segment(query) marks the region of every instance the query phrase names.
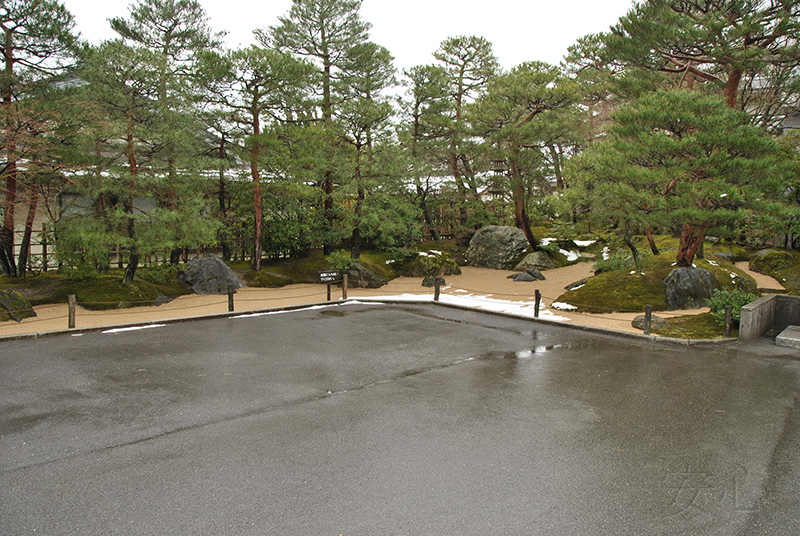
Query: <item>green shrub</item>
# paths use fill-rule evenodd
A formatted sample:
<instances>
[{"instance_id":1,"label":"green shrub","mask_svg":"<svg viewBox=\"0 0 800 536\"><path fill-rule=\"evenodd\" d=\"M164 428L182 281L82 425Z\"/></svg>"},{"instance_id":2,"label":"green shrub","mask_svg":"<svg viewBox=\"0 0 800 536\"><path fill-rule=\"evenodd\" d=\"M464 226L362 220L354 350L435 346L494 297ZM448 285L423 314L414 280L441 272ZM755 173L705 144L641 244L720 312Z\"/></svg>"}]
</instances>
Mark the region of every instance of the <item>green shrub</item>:
<instances>
[{"instance_id":1,"label":"green shrub","mask_svg":"<svg viewBox=\"0 0 800 536\"><path fill-rule=\"evenodd\" d=\"M425 252L418 252L414 250L404 249L398 249L394 251L393 268L400 274L409 277L422 277L440 275L456 275L461 274L461 270L456 261L447 253L436 250L432 250Z\"/></svg>"},{"instance_id":2,"label":"green shrub","mask_svg":"<svg viewBox=\"0 0 800 536\"><path fill-rule=\"evenodd\" d=\"M738 328L741 315L741 308L746 305L757 299L757 296L745 292L738 289L731 290L723 289L713 289L712 296L706 303L710 308L713 316L719 325L724 326L725 320L725 310L727 306L732 306L732 317L734 326Z\"/></svg>"},{"instance_id":3,"label":"green shrub","mask_svg":"<svg viewBox=\"0 0 800 536\"><path fill-rule=\"evenodd\" d=\"M350 256L346 253L339 251L333 251L328 257L328 266L330 270L337 270L341 272L349 270L352 260Z\"/></svg>"},{"instance_id":4,"label":"green shrub","mask_svg":"<svg viewBox=\"0 0 800 536\"><path fill-rule=\"evenodd\" d=\"M615 271L627 270L634 266L633 259L629 251L622 249L617 249L608 255L608 259L601 256L595 263L595 269L596 273Z\"/></svg>"}]
</instances>

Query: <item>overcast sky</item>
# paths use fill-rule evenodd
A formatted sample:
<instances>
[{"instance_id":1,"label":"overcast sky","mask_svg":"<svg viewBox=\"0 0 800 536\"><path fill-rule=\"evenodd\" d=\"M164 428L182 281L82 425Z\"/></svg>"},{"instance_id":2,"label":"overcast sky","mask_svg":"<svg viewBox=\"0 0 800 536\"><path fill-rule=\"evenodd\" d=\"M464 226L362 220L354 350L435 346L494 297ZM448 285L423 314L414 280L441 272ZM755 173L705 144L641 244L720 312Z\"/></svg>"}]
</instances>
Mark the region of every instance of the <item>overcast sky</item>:
<instances>
[{"instance_id":1,"label":"overcast sky","mask_svg":"<svg viewBox=\"0 0 800 536\"><path fill-rule=\"evenodd\" d=\"M395 66L401 69L432 62L432 54L444 39L459 35L479 35L489 40L502 67L508 69L524 61L537 60L558 64L570 45L583 35L605 31L631 8L633 0L363 0L361 17L372 24L371 37L373 41L389 49L396 59ZM252 44L252 30L278 25L277 17L288 14L292 0L199 0L209 15L212 30L228 32L225 43L232 48ZM76 20L77 28L85 39L94 44L116 36L106 19L117 16L128 17L130 1L122 0L62 0Z\"/></svg>"}]
</instances>

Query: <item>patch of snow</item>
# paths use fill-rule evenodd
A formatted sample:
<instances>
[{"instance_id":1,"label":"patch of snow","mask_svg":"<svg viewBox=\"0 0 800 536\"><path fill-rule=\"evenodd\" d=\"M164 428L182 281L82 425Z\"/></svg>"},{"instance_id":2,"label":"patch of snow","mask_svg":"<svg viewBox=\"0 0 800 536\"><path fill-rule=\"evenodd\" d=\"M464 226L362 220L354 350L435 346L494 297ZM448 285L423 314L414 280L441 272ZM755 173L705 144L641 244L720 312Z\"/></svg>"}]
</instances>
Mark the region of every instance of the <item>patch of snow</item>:
<instances>
[{"instance_id":1,"label":"patch of snow","mask_svg":"<svg viewBox=\"0 0 800 536\"><path fill-rule=\"evenodd\" d=\"M593 244L597 241L595 240L577 240L573 241L577 246L582 247L587 247Z\"/></svg>"},{"instance_id":2,"label":"patch of snow","mask_svg":"<svg viewBox=\"0 0 800 536\"><path fill-rule=\"evenodd\" d=\"M165 327L165 324L152 324L154 325L139 326L124 328L116 328L108 330L102 331L103 334L115 333L133 331L139 330L156 328Z\"/></svg>"},{"instance_id":3,"label":"patch of snow","mask_svg":"<svg viewBox=\"0 0 800 536\"><path fill-rule=\"evenodd\" d=\"M554 238L544 238L540 241L542 245L548 245L551 243L556 241L558 239Z\"/></svg>"},{"instance_id":4,"label":"patch of snow","mask_svg":"<svg viewBox=\"0 0 800 536\"><path fill-rule=\"evenodd\" d=\"M445 303L495 312L505 313L527 318L535 318L535 308L533 302L517 302L495 299L485 295L477 295L469 294L465 296L456 296L452 294L441 294L439 301ZM432 302L433 294L418 295L412 294L403 294L392 296L384 296L371 298L359 297L359 300L368 301L374 300ZM554 314L546 308L540 307L539 318L557 321L569 321L570 319Z\"/></svg>"},{"instance_id":5,"label":"patch of snow","mask_svg":"<svg viewBox=\"0 0 800 536\"><path fill-rule=\"evenodd\" d=\"M581 256L579 252L566 251L566 250L561 249L560 252L561 253L567 257L567 260L571 262L571 261L578 260Z\"/></svg>"},{"instance_id":6,"label":"patch of snow","mask_svg":"<svg viewBox=\"0 0 800 536\"><path fill-rule=\"evenodd\" d=\"M709 260L708 263L713 266L718 267L719 265L719 264L712 260Z\"/></svg>"},{"instance_id":7,"label":"patch of snow","mask_svg":"<svg viewBox=\"0 0 800 536\"><path fill-rule=\"evenodd\" d=\"M586 284L578 286L577 286L571 289L572 290L576 290L584 287L585 285Z\"/></svg>"},{"instance_id":8,"label":"patch of snow","mask_svg":"<svg viewBox=\"0 0 800 536\"><path fill-rule=\"evenodd\" d=\"M432 253L438 255L442 255L442 252L437 250L429 250L429 253Z\"/></svg>"},{"instance_id":9,"label":"patch of snow","mask_svg":"<svg viewBox=\"0 0 800 536\"><path fill-rule=\"evenodd\" d=\"M603 249L602 254L603 261L604 260L608 260L610 255L610 250L608 246L607 246Z\"/></svg>"},{"instance_id":10,"label":"patch of snow","mask_svg":"<svg viewBox=\"0 0 800 536\"><path fill-rule=\"evenodd\" d=\"M568 311L577 310L577 307L567 303L561 302L553 302L551 305L552 308L560 310Z\"/></svg>"}]
</instances>

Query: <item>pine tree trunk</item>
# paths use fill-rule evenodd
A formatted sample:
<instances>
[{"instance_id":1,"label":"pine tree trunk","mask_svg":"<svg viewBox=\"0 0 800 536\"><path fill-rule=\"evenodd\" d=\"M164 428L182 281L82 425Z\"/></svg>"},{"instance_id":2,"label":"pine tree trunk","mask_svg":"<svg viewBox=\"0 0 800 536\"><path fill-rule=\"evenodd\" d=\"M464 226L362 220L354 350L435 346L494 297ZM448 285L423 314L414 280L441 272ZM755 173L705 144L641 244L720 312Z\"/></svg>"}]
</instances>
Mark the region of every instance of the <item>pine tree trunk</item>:
<instances>
[{"instance_id":1,"label":"pine tree trunk","mask_svg":"<svg viewBox=\"0 0 800 536\"><path fill-rule=\"evenodd\" d=\"M676 262L676 267L692 267L694 257L702 243L708 227L686 224L683 228L680 239Z\"/></svg>"},{"instance_id":2,"label":"pine tree trunk","mask_svg":"<svg viewBox=\"0 0 800 536\"><path fill-rule=\"evenodd\" d=\"M253 185L254 205L254 215L255 221L253 253L251 261L251 271L260 271L262 259L262 223L263 219L262 198L259 170L260 144L258 137L260 136L259 110L255 109L252 111L253 127L253 138L251 150L251 173Z\"/></svg>"},{"instance_id":3,"label":"pine tree trunk","mask_svg":"<svg viewBox=\"0 0 800 536\"><path fill-rule=\"evenodd\" d=\"M652 231L652 228L648 225L646 228L646 235L648 242L650 248L653 255L659 255L660 253L655 242Z\"/></svg>"},{"instance_id":4,"label":"pine tree trunk","mask_svg":"<svg viewBox=\"0 0 800 536\"><path fill-rule=\"evenodd\" d=\"M25 277L30 247L33 225L38 205L38 198L39 192L37 183L34 179L31 189L29 205L25 228L19 255L17 269L17 277Z\"/></svg>"},{"instance_id":5,"label":"pine tree trunk","mask_svg":"<svg viewBox=\"0 0 800 536\"><path fill-rule=\"evenodd\" d=\"M538 249L539 243L533 233L529 223L525 207L525 203L524 188L521 179L515 179L514 197L515 213L515 227L522 229L528 241L532 248ZM513 169L511 173L515 173Z\"/></svg>"}]
</instances>

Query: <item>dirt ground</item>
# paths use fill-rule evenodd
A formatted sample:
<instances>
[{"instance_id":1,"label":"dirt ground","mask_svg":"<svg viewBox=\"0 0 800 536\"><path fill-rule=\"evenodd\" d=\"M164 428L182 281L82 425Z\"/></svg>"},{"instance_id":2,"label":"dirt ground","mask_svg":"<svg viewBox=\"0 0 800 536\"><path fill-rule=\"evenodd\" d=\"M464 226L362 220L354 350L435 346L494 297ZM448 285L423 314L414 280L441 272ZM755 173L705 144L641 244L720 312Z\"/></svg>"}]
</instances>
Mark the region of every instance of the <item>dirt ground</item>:
<instances>
[{"instance_id":1,"label":"dirt ground","mask_svg":"<svg viewBox=\"0 0 800 536\"><path fill-rule=\"evenodd\" d=\"M546 280L534 282L515 282L507 277L515 272L469 267L464 267L460 276L448 276L441 293L473 298L476 309L483 306L480 298L513 302L534 303L535 290L539 290L542 296L542 310L550 309L553 314L566 318L565 322L628 332L642 333L630 325L633 318L643 312L603 314L585 314L552 309L551 304L563 293L566 286L591 275L592 263L579 263L571 266L545 271ZM228 312L228 296L205 296L191 295L180 297L166 304L107 311L91 311L78 306L76 310L76 329L199 316ZM235 310L239 312L323 302L327 300L327 286L320 284L297 284L278 289L244 288L238 290L234 298ZM63 330L68 328L68 309L66 304L54 304L35 307L37 317L23 320L19 323L12 321L0 322L0 336ZM421 286L421 278L398 277L379 289L348 289L348 298L412 295L433 295L433 289ZM747 261L736 265L754 277L760 288L778 289L782 287L776 279L749 271ZM658 312L658 316L665 318L708 312L705 308L697 310ZM342 297L342 289L333 287L331 298L335 300Z\"/></svg>"}]
</instances>

